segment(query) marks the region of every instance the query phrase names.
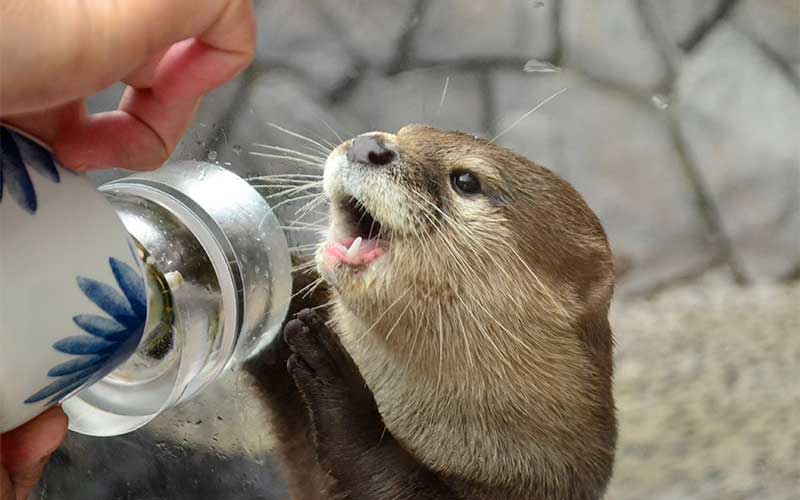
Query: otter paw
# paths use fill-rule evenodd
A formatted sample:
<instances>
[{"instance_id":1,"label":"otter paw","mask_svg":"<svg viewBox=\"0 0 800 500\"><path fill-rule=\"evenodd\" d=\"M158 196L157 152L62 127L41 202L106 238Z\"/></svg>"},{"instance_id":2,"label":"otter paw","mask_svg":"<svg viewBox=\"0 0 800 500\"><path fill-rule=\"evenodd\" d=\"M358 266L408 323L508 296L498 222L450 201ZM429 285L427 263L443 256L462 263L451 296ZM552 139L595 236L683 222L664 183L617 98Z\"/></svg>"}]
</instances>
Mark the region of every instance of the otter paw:
<instances>
[{"instance_id":1,"label":"otter paw","mask_svg":"<svg viewBox=\"0 0 800 500\"><path fill-rule=\"evenodd\" d=\"M318 448L337 447L336 443L346 444L349 449L358 443L368 445L372 434L380 435L383 431L383 424L372 393L366 384L355 363L336 337L313 311L307 309L300 312L295 320L288 322L284 329L284 337L293 353L287 362L287 368L307 404L313 431ZM324 450L318 449L325 456Z\"/></svg>"}]
</instances>

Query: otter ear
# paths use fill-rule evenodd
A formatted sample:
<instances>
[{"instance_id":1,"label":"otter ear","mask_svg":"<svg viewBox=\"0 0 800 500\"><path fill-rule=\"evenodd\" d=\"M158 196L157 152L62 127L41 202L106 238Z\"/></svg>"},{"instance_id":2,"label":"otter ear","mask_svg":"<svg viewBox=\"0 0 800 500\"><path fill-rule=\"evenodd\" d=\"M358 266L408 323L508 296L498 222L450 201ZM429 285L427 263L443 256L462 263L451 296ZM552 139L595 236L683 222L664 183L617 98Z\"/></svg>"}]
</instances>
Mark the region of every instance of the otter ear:
<instances>
[{"instance_id":1,"label":"otter ear","mask_svg":"<svg viewBox=\"0 0 800 500\"><path fill-rule=\"evenodd\" d=\"M589 286L585 290L585 299L587 306L587 310L592 311L607 311L613 295L615 279L613 269L607 269L605 272L599 273Z\"/></svg>"},{"instance_id":2,"label":"otter ear","mask_svg":"<svg viewBox=\"0 0 800 500\"><path fill-rule=\"evenodd\" d=\"M572 266L571 271L573 282L580 284L576 291L581 302L585 313L607 312L614 290L615 277L613 263L600 252L596 252L589 257Z\"/></svg>"},{"instance_id":3,"label":"otter ear","mask_svg":"<svg viewBox=\"0 0 800 500\"><path fill-rule=\"evenodd\" d=\"M613 265L603 260L598 260L593 263L591 272L581 293L585 306L584 314L580 319L582 335L583 339L597 357L598 362L610 370L610 359L612 347L612 334L608 318L609 309L614 289L614 274Z\"/></svg>"}]
</instances>

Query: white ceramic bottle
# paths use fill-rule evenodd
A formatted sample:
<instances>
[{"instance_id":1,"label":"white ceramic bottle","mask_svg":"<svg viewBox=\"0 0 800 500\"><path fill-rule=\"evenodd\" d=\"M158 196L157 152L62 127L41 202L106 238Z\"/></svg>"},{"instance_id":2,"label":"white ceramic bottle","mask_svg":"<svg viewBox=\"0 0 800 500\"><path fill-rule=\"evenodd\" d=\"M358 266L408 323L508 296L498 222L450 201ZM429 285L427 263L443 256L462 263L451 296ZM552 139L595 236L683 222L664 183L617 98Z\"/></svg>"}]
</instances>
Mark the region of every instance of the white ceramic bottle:
<instances>
[{"instance_id":1,"label":"white ceramic bottle","mask_svg":"<svg viewBox=\"0 0 800 500\"><path fill-rule=\"evenodd\" d=\"M3 128L2 165L0 169L0 384L0 433L17 426L59 401L70 418L70 429L86 434L110 437L135 430L170 408L194 396L227 370L235 370L246 358L275 337L287 311L291 290L290 259L287 241L268 203L248 182L220 166L202 162L171 163L154 172L137 174L102 185L99 194L85 179L57 166L45 148L23 135Z\"/></svg>"}]
</instances>

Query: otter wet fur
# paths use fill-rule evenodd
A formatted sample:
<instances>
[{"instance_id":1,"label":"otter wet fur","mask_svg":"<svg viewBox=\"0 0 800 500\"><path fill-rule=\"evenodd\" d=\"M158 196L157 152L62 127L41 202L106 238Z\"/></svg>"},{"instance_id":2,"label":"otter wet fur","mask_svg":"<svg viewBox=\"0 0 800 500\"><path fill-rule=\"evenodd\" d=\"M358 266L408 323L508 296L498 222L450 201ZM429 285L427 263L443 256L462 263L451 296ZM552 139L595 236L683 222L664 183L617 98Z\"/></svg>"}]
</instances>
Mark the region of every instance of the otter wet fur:
<instances>
[{"instance_id":1,"label":"otter wet fur","mask_svg":"<svg viewBox=\"0 0 800 500\"><path fill-rule=\"evenodd\" d=\"M323 191L330 204L329 226L314 260L326 287L293 302L283 334L249 364L269 409L291 498L380 500L417 499L595 500L602 497L612 472L617 432L612 389L612 336L607 317L614 284L613 258L602 226L579 194L566 182L548 170L483 138L411 124L395 134L377 132L361 135L334 148L324 164ZM314 278L297 273L295 290L305 288ZM330 301L331 307L318 313L302 308Z\"/></svg>"}]
</instances>

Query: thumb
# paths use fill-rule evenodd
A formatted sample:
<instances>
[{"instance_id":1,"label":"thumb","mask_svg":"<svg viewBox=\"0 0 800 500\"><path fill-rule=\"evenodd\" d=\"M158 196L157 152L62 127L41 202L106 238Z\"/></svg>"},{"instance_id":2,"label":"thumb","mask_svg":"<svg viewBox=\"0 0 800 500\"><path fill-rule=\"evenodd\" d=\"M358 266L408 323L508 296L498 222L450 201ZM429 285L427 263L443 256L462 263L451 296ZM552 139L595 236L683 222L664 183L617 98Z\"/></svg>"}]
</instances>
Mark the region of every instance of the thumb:
<instances>
[{"instance_id":1,"label":"thumb","mask_svg":"<svg viewBox=\"0 0 800 500\"><path fill-rule=\"evenodd\" d=\"M12 484L7 472L4 467L0 466L0 500L16 500L15 495Z\"/></svg>"},{"instance_id":2,"label":"thumb","mask_svg":"<svg viewBox=\"0 0 800 500\"><path fill-rule=\"evenodd\" d=\"M40 479L49 456L42 458L39 464L29 467L17 472L11 477L6 470L0 467L0 500L26 500Z\"/></svg>"},{"instance_id":3,"label":"thumb","mask_svg":"<svg viewBox=\"0 0 800 500\"><path fill-rule=\"evenodd\" d=\"M38 481L48 458L61 443L66 435L67 425L67 418L60 408L56 407L49 410L26 424L0 436L0 496L0 500L20 498L24 499Z\"/></svg>"}]
</instances>

